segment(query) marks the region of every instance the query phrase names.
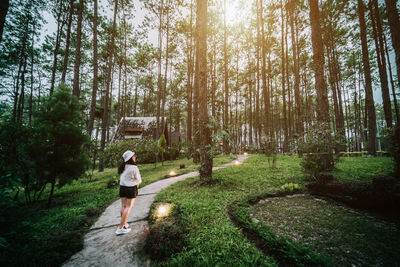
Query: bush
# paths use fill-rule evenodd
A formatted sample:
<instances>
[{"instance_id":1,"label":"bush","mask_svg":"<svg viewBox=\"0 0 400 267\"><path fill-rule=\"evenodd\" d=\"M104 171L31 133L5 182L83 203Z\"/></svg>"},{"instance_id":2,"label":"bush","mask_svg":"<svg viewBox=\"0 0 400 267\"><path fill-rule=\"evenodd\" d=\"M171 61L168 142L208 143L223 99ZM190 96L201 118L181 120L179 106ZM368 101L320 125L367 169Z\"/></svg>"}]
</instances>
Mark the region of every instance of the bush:
<instances>
[{"instance_id":1,"label":"bush","mask_svg":"<svg viewBox=\"0 0 400 267\"><path fill-rule=\"evenodd\" d=\"M107 188L111 188L115 187L119 185L119 178L118 180L117 176L114 176L110 178L107 183Z\"/></svg>"},{"instance_id":2,"label":"bush","mask_svg":"<svg viewBox=\"0 0 400 267\"><path fill-rule=\"evenodd\" d=\"M269 167L276 168L276 164L278 149L278 144L275 139L269 138L263 143L263 153L267 156L268 162Z\"/></svg>"},{"instance_id":3,"label":"bush","mask_svg":"<svg viewBox=\"0 0 400 267\"><path fill-rule=\"evenodd\" d=\"M166 151L165 150L165 155L166 159L171 160L175 160L179 158L180 156L180 145L177 143L173 143L172 146L168 147Z\"/></svg>"},{"instance_id":4,"label":"bush","mask_svg":"<svg viewBox=\"0 0 400 267\"><path fill-rule=\"evenodd\" d=\"M400 180L400 126L398 126L394 129L393 129L392 133L390 136L391 145L390 149L392 154L394 158L395 169L395 173L394 174L397 179Z\"/></svg>"},{"instance_id":5,"label":"bush","mask_svg":"<svg viewBox=\"0 0 400 267\"><path fill-rule=\"evenodd\" d=\"M12 179L20 176L25 192L24 196L27 203L39 200L47 184L52 185L47 205L50 205L56 182L59 188L75 179L79 178L85 171L88 161L84 146L88 143L88 138L84 132L86 127L80 109L81 105L78 99L71 94L71 89L64 85L60 85L52 96L47 97L43 100L35 114L31 125L25 125L11 121L2 122L0 126L0 176L11 175Z\"/></svg>"},{"instance_id":6,"label":"bush","mask_svg":"<svg viewBox=\"0 0 400 267\"><path fill-rule=\"evenodd\" d=\"M302 160L300 164L304 169L305 172L309 175L312 180L315 180L318 173L332 170L335 164L339 159L340 153L334 154L335 148L337 148L339 142L336 140L328 126L324 124L320 125L317 125L311 128L307 133L305 140L300 142L299 145L300 150L303 151L303 155Z\"/></svg>"},{"instance_id":7,"label":"bush","mask_svg":"<svg viewBox=\"0 0 400 267\"><path fill-rule=\"evenodd\" d=\"M161 259L169 256L182 250L185 245L184 230L181 220L181 212L178 206L174 205L169 205L169 213L161 217L157 216L157 208L162 203L153 203L152 210L149 222L149 234L146 243L145 248L148 253L154 258Z\"/></svg>"},{"instance_id":8,"label":"bush","mask_svg":"<svg viewBox=\"0 0 400 267\"><path fill-rule=\"evenodd\" d=\"M288 192L292 192L300 189L300 186L298 184L294 183L287 183L283 185L282 184L281 188L283 191Z\"/></svg>"},{"instance_id":9,"label":"bush","mask_svg":"<svg viewBox=\"0 0 400 267\"><path fill-rule=\"evenodd\" d=\"M115 143L107 146L104 151L104 163L105 167L109 167L114 168L118 166L123 160L122 155L126 150L130 150L134 151L137 156L137 162L142 164L147 163L153 163L156 161L157 151L157 144L155 141L142 139L131 139L119 143Z\"/></svg>"}]
</instances>

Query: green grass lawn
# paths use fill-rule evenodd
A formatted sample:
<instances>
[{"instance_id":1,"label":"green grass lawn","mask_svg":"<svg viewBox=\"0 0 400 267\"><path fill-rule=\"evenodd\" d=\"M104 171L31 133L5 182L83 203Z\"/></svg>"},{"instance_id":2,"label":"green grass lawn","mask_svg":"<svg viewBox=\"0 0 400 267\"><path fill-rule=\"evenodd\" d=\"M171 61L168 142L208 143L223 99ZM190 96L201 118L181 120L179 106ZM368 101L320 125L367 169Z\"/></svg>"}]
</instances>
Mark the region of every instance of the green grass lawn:
<instances>
[{"instance_id":1,"label":"green grass lawn","mask_svg":"<svg viewBox=\"0 0 400 267\"><path fill-rule=\"evenodd\" d=\"M95 171L92 178L82 178L55 190L51 209L45 209L48 190L43 194L43 200L27 207L21 200L12 208L0 211L0 225L0 265L5 266L58 266L76 252L82 249L83 237L105 208L114 201L118 199L118 191L117 168L112 168L100 173ZM138 165L141 172L143 186L164 178L171 170L175 170L177 174L198 170L200 164L193 164L191 160L182 159L174 161L164 161L163 166L159 162L156 168L151 164ZM214 166L232 161L228 156L217 156L214 161ZM186 169L179 169L179 164L185 164Z\"/></svg>"},{"instance_id":2,"label":"green grass lawn","mask_svg":"<svg viewBox=\"0 0 400 267\"><path fill-rule=\"evenodd\" d=\"M391 175L394 171L394 162L392 157L378 157L374 158L364 157L343 157L336 165L336 169L333 173L336 179L341 180L361 180L366 181L372 179L374 175Z\"/></svg>"},{"instance_id":3,"label":"green grass lawn","mask_svg":"<svg viewBox=\"0 0 400 267\"><path fill-rule=\"evenodd\" d=\"M192 178L173 185L159 193L156 198L157 202L172 203L180 209L180 220L184 231L185 247L179 252L167 258L160 259L155 265L188 266L274 266L280 264L274 257L265 255L246 238L240 229L233 224L228 215L229 206L236 201L240 201L251 195L259 195L267 192L274 193L278 192L283 184L291 182L299 184L304 189L305 177L299 164L300 160L295 156L278 156L277 169L269 169L265 155L251 155L241 166L234 166L216 171L213 175L214 182L208 185L201 184L198 178ZM334 174L340 179L344 179L346 171L357 169L349 178L355 180L362 180L371 179L374 172L379 171L383 168L388 170L392 168L391 158L373 158L376 164L371 165L370 159L360 158L345 158L338 164Z\"/></svg>"},{"instance_id":4,"label":"green grass lawn","mask_svg":"<svg viewBox=\"0 0 400 267\"><path fill-rule=\"evenodd\" d=\"M268 198L251 207L250 211L255 218L272 227L273 231L281 235L311 247L312 251L331 259L333 266L397 266L400 262L400 231L395 224L375 217L361 211L352 209L343 205L306 195L296 195L298 196Z\"/></svg>"}]
</instances>

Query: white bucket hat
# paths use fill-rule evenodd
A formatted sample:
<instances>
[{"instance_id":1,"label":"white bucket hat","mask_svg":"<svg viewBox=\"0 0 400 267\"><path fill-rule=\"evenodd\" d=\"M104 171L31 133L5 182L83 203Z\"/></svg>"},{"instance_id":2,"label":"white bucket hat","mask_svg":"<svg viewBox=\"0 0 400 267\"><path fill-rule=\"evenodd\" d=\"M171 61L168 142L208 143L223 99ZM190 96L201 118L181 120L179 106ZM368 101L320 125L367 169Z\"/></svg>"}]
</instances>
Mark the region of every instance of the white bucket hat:
<instances>
[{"instance_id":1,"label":"white bucket hat","mask_svg":"<svg viewBox=\"0 0 400 267\"><path fill-rule=\"evenodd\" d=\"M132 158L133 155L134 157L135 153L129 150L128 150L124 152L122 156L124 160L124 162L126 162Z\"/></svg>"}]
</instances>

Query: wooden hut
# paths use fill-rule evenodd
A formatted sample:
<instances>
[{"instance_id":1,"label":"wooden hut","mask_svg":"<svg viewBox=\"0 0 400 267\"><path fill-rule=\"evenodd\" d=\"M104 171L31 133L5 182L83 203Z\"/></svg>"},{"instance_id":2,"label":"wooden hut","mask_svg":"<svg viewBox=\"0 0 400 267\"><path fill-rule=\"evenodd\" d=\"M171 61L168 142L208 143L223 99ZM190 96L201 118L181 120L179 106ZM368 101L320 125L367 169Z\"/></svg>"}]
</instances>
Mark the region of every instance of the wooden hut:
<instances>
[{"instance_id":1,"label":"wooden hut","mask_svg":"<svg viewBox=\"0 0 400 267\"><path fill-rule=\"evenodd\" d=\"M164 117L164 125L161 126L162 131L157 133L157 117L124 117L126 118L121 118L114 135L111 140L111 143L115 143L123 141L129 139L136 139L134 138L143 139L158 140L163 132L167 140L167 144L169 145L169 137L168 132L167 121ZM160 125L162 120L160 119Z\"/></svg>"}]
</instances>

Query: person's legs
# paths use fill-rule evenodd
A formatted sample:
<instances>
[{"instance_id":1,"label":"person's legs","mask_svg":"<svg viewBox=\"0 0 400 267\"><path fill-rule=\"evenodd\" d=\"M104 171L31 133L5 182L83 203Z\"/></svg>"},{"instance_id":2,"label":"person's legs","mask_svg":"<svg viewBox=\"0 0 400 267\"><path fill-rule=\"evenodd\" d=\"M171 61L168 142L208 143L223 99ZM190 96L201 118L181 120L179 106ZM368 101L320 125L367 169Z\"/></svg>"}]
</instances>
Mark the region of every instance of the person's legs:
<instances>
[{"instance_id":1,"label":"person's legs","mask_svg":"<svg viewBox=\"0 0 400 267\"><path fill-rule=\"evenodd\" d=\"M126 217L125 220L125 224L127 224L127 220L129 216L131 210L135 200L135 198L131 199L127 199L126 205L127 211Z\"/></svg>"},{"instance_id":2,"label":"person's legs","mask_svg":"<svg viewBox=\"0 0 400 267\"><path fill-rule=\"evenodd\" d=\"M120 223L119 228L121 228L125 225L124 221L126 216L125 215L127 211L127 206L129 202L130 199L129 199L125 197L121 198L121 219Z\"/></svg>"},{"instance_id":3,"label":"person's legs","mask_svg":"<svg viewBox=\"0 0 400 267\"><path fill-rule=\"evenodd\" d=\"M119 227L122 228L127 222L128 217L134 201L134 199L128 199L127 197L125 204L125 206L123 212L123 216L121 218L121 222Z\"/></svg>"},{"instance_id":4,"label":"person's legs","mask_svg":"<svg viewBox=\"0 0 400 267\"><path fill-rule=\"evenodd\" d=\"M124 210L126 203L125 205L127 198L123 197L121 197L121 207L120 214L122 219L123 211Z\"/></svg>"}]
</instances>

